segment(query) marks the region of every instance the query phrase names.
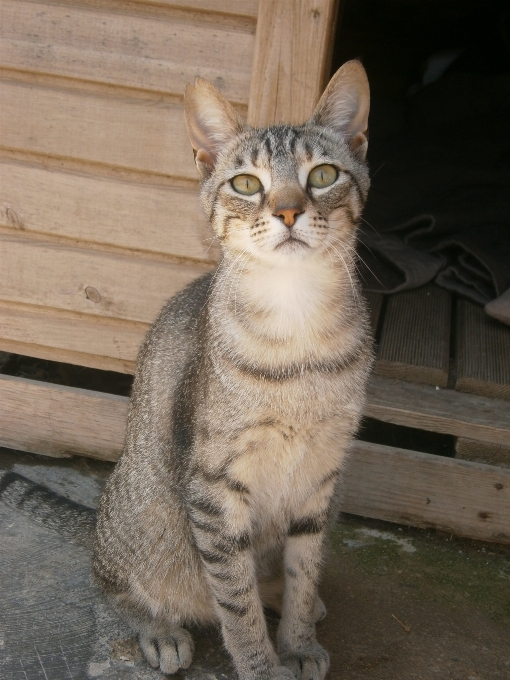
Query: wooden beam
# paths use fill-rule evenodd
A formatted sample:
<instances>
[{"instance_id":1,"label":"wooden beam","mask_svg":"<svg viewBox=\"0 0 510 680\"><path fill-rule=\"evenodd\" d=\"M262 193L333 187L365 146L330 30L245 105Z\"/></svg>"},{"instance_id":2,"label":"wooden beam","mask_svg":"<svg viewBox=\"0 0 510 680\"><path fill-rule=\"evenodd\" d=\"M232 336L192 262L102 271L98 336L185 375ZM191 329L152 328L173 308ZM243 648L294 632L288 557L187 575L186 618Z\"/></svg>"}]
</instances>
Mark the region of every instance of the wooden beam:
<instances>
[{"instance_id":1,"label":"wooden beam","mask_svg":"<svg viewBox=\"0 0 510 680\"><path fill-rule=\"evenodd\" d=\"M345 497L342 510L354 514L420 527L429 527L480 540L510 543L510 470L501 468L364 442L356 441L346 466L345 475Z\"/></svg>"},{"instance_id":2,"label":"wooden beam","mask_svg":"<svg viewBox=\"0 0 510 680\"><path fill-rule=\"evenodd\" d=\"M421 527L433 527L478 539L510 542L510 470L357 441L345 468L345 497L343 511ZM83 455L116 462L121 452L128 405L128 398L0 375L0 445L51 456Z\"/></svg>"},{"instance_id":3,"label":"wooden beam","mask_svg":"<svg viewBox=\"0 0 510 680\"><path fill-rule=\"evenodd\" d=\"M81 455L106 460L117 460L121 452L128 406L128 398L8 376L0 375L0 446L56 457L67 457L71 455Z\"/></svg>"},{"instance_id":4,"label":"wooden beam","mask_svg":"<svg viewBox=\"0 0 510 680\"><path fill-rule=\"evenodd\" d=\"M338 5L338 0L260 0L248 111L248 122L256 128L279 122L300 124L309 118L329 79Z\"/></svg>"},{"instance_id":5,"label":"wooden beam","mask_svg":"<svg viewBox=\"0 0 510 680\"><path fill-rule=\"evenodd\" d=\"M477 441L462 437L459 437L455 444L456 457L460 459L496 465L503 465L510 468L510 436L509 439L509 446L505 446L498 444Z\"/></svg>"},{"instance_id":6,"label":"wooden beam","mask_svg":"<svg viewBox=\"0 0 510 680\"><path fill-rule=\"evenodd\" d=\"M510 439L510 404L506 401L460 393L453 390L438 390L429 386L389 379L373 375L368 387L367 401L365 415L382 421L419 429L466 437L476 440L507 446Z\"/></svg>"}]
</instances>

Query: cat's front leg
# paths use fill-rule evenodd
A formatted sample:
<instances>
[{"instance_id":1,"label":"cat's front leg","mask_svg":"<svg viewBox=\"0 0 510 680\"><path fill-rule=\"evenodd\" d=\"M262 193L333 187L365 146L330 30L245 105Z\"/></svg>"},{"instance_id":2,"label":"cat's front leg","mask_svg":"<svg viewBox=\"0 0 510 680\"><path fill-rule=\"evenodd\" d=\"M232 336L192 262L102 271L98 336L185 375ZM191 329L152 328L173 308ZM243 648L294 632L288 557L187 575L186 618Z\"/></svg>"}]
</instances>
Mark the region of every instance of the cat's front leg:
<instances>
[{"instance_id":1,"label":"cat's front leg","mask_svg":"<svg viewBox=\"0 0 510 680\"><path fill-rule=\"evenodd\" d=\"M221 482L223 489L196 486L190 495L189 514L197 547L202 560L215 603L225 645L233 660L239 680L294 680L294 675L289 669L281 665L268 636L262 604L259 596L254 559L251 546L251 520L249 510L242 490L229 488Z\"/></svg>"},{"instance_id":2,"label":"cat's front leg","mask_svg":"<svg viewBox=\"0 0 510 680\"><path fill-rule=\"evenodd\" d=\"M286 541L284 557L285 581L282 615L278 631L278 651L281 662L291 669L298 680L323 680L329 668L329 655L316 641L315 623L317 619L318 585L326 522L325 514L304 516L292 522Z\"/></svg>"}]
</instances>

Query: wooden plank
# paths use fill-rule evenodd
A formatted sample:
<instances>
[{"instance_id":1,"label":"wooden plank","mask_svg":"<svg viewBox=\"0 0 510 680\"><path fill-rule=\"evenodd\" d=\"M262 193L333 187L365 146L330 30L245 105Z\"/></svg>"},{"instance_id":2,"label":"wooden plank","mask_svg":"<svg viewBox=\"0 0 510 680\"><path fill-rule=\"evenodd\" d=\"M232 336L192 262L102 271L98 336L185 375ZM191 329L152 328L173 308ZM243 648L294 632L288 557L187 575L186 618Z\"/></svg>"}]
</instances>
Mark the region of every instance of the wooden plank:
<instances>
[{"instance_id":1,"label":"wooden plank","mask_svg":"<svg viewBox=\"0 0 510 680\"><path fill-rule=\"evenodd\" d=\"M507 401L460 393L453 390L436 389L432 387L409 382L397 381L373 375L369 383L365 415L382 421L410 427L459 436L506 446L510 440L510 405Z\"/></svg>"},{"instance_id":2,"label":"wooden plank","mask_svg":"<svg viewBox=\"0 0 510 680\"><path fill-rule=\"evenodd\" d=\"M152 322L165 301L187 285L190 281L212 269L206 265L185 265L132 255L127 255L75 247L49 241L11 237L0 233L0 260L2 264L2 275L0 279L0 300L54 308L94 315L144 322Z\"/></svg>"},{"instance_id":3,"label":"wooden plank","mask_svg":"<svg viewBox=\"0 0 510 680\"><path fill-rule=\"evenodd\" d=\"M448 382L450 325L451 315L451 299L449 293L435 285L431 284L421 288L392 295L388 300L379 347L377 362L375 370L380 375L442 387L446 387Z\"/></svg>"},{"instance_id":4,"label":"wooden plank","mask_svg":"<svg viewBox=\"0 0 510 680\"><path fill-rule=\"evenodd\" d=\"M2 0L0 7L0 22L3 31L0 40L0 65L4 67L110 84L182 95L187 84L200 75L214 83L229 100L244 105L248 103L254 44L254 24L240 19L237 26L200 20L200 15L182 12L167 16L151 16L113 11L107 5L99 8L55 5L44 2L27 2L20 0Z\"/></svg>"},{"instance_id":5,"label":"wooden plank","mask_svg":"<svg viewBox=\"0 0 510 680\"><path fill-rule=\"evenodd\" d=\"M369 517L420 527L429 527L480 540L510 543L510 471L502 468L358 441L354 444L352 454L346 465L345 496L342 511Z\"/></svg>"},{"instance_id":6,"label":"wooden plank","mask_svg":"<svg viewBox=\"0 0 510 680\"><path fill-rule=\"evenodd\" d=\"M73 455L84 455L105 460L116 460L120 454L123 442L128 402L128 398L108 394L44 383L15 377L0 375L0 445L29 452L59 457Z\"/></svg>"},{"instance_id":7,"label":"wooden plank","mask_svg":"<svg viewBox=\"0 0 510 680\"><path fill-rule=\"evenodd\" d=\"M375 337L377 329L381 312L384 296L377 293L364 291L363 294L367 302L370 318L370 324L372 331Z\"/></svg>"},{"instance_id":8,"label":"wooden plank","mask_svg":"<svg viewBox=\"0 0 510 680\"><path fill-rule=\"evenodd\" d=\"M263 126L277 122L300 124L309 118L327 83L330 73L332 50L338 6L337 0L260 0L253 63L253 72L248 111L248 122L255 126Z\"/></svg>"},{"instance_id":9,"label":"wooden plank","mask_svg":"<svg viewBox=\"0 0 510 680\"><path fill-rule=\"evenodd\" d=\"M198 175L185 128L182 103L178 101L157 101L61 89L0 79L0 99L2 103L2 113L0 121L0 142L3 147L40 154L75 159L196 180Z\"/></svg>"},{"instance_id":10,"label":"wooden plank","mask_svg":"<svg viewBox=\"0 0 510 680\"><path fill-rule=\"evenodd\" d=\"M459 459L498 465L502 465L510 467L510 446L506 446L477 441L461 437L459 437L456 442L455 446L456 456Z\"/></svg>"},{"instance_id":11,"label":"wooden plank","mask_svg":"<svg viewBox=\"0 0 510 680\"><path fill-rule=\"evenodd\" d=\"M195 11L210 12L248 17L253 19L257 19L259 0L157 0L157 4L174 8L194 10ZM136 0L140 3L153 5L156 0Z\"/></svg>"},{"instance_id":12,"label":"wooden plank","mask_svg":"<svg viewBox=\"0 0 510 680\"><path fill-rule=\"evenodd\" d=\"M457 308L457 374L456 389L467 392L505 399L510 399L510 327L496 321L487 316L482 308L466 300L459 300Z\"/></svg>"},{"instance_id":13,"label":"wooden plank","mask_svg":"<svg viewBox=\"0 0 510 680\"><path fill-rule=\"evenodd\" d=\"M149 326L145 324L106 318L74 314L44 307L17 306L0 302L0 348L14 353L95 368L133 374L138 349Z\"/></svg>"},{"instance_id":14,"label":"wooden plank","mask_svg":"<svg viewBox=\"0 0 510 680\"><path fill-rule=\"evenodd\" d=\"M192 188L155 186L130 181L66 172L0 159L0 225L26 231L43 233L134 249L165 253L212 262L219 259L219 248L212 240L212 231L203 214L198 199L198 190Z\"/></svg>"},{"instance_id":15,"label":"wooden plank","mask_svg":"<svg viewBox=\"0 0 510 680\"><path fill-rule=\"evenodd\" d=\"M353 452L346 465L343 511L422 527L432 527L483 540L510 542L510 470L357 441L353 446ZM85 455L106 460L117 460L121 451L128 403L127 398L0 375L0 445L46 455L65 456L72 454Z\"/></svg>"}]
</instances>

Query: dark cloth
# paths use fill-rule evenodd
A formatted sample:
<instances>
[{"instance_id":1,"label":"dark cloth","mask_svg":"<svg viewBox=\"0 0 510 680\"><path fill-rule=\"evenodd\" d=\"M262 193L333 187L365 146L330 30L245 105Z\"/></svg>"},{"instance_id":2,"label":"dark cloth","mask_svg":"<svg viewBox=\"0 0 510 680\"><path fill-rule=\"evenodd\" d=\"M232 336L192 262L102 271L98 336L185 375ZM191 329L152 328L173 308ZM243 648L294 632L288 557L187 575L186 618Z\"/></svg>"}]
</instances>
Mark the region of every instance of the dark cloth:
<instances>
[{"instance_id":1,"label":"dark cloth","mask_svg":"<svg viewBox=\"0 0 510 680\"><path fill-rule=\"evenodd\" d=\"M369 159L373 180L359 238L360 269L366 290L388 293L413 288L433 280L439 285L481 304L500 296L510 287L510 75L489 76L458 73L450 73L405 100L401 107L375 100L370 132Z\"/></svg>"}]
</instances>

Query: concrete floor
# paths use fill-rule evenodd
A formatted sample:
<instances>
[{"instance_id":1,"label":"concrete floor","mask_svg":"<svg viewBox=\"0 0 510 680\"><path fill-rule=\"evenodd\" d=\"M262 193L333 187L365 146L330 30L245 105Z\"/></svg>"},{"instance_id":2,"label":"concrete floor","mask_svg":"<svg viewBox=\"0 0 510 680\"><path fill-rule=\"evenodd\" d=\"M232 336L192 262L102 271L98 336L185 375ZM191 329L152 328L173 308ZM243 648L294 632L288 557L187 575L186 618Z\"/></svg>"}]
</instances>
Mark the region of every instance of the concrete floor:
<instances>
[{"instance_id":1,"label":"concrete floor","mask_svg":"<svg viewBox=\"0 0 510 680\"><path fill-rule=\"evenodd\" d=\"M337 680L445 680L501 680L510 678L510 548L459 539L428 530L420 530L344 516L334 532L321 590L329 615L318 625L318 637L332 657L329 678ZM74 680L92 678L107 680L154 680L163 676L146 665L130 632L106 604L90 578L90 535L94 520L94 509L112 465L81 459L57 460L0 449L0 570L2 587L0 597L0 678L7 680ZM230 680L234 676L216 631L194 631L196 649L194 665L178 677L199 680ZM269 618L269 628L274 633L278 620Z\"/></svg>"}]
</instances>

